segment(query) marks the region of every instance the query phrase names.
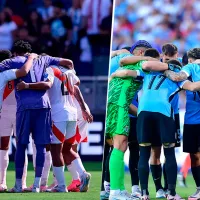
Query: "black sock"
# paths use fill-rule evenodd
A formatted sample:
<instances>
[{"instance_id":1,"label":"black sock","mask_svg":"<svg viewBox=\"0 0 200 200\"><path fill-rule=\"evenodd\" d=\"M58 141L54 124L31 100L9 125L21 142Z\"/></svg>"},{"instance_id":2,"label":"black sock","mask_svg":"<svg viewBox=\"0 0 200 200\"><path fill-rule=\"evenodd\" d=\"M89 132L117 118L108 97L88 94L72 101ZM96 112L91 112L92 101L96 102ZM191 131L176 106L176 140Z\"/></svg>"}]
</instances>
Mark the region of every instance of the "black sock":
<instances>
[{"instance_id":1,"label":"black sock","mask_svg":"<svg viewBox=\"0 0 200 200\"><path fill-rule=\"evenodd\" d=\"M156 187L156 191L160 190L158 189L163 189L161 182L162 174L162 169L161 164L157 165L150 165L151 170L153 179Z\"/></svg>"},{"instance_id":2,"label":"black sock","mask_svg":"<svg viewBox=\"0 0 200 200\"><path fill-rule=\"evenodd\" d=\"M129 145L129 152L130 150L129 159L129 169L131 176L132 186L135 185L139 185L138 167L139 157L139 145L135 142L130 142Z\"/></svg>"},{"instance_id":3,"label":"black sock","mask_svg":"<svg viewBox=\"0 0 200 200\"><path fill-rule=\"evenodd\" d=\"M166 191L168 188L167 176L166 171L165 162L163 166L163 170L164 184L164 190Z\"/></svg>"},{"instance_id":4,"label":"black sock","mask_svg":"<svg viewBox=\"0 0 200 200\"><path fill-rule=\"evenodd\" d=\"M140 156L138 164L138 170L140 183L141 187L142 195L147 194L147 195L149 194L148 191L148 186L149 170L149 161L151 149L151 146L145 146L147 147L140 146Z\"/></svg>"},{"instance_id":5,"label":"black sock","mask_svg":"<svg viewBox=\"0 0 200 200\"><path fill-rule=\"evenodd\" d=\"M197 187L200 187L200 166L196 167L191 167L192 174L195 181Z\"/></svg>"},{"instance_id":6,"label":"black sock","mask_svg":"<svg viewBox=\"0 0 200 200\"><path fill-rule=\"evenodd\" d=\"M110 150L110 146L109 145L105 143L104 148L103 160L102 173L101 187L101 191L104 191L104 186L105 172L105 166L107 157L109 154Z\"/></svg>"},{"instance_id":7,"label":"black sock","mask_svg":"<svg viewBox=\"0 0 200 200\"><path fill-rule=\"evenodd\" d=\"M110 149L110 151L107 157L105 164L105 172L104 181L110 182L110 175L109 164L110 158L113 148L112 146Z\"/></svg>"},{"instance_id":8,"label":"black sock","mask_svg":"<svg viewBox=\"0 0 200 200\"><path fill-rule=\"evenodd\" d=\"M177 174L177 165L176 161L174 148L164 148L164 153L166 160L165 165L166 175L167 173L168 188L170 195L175 196L176 192L175 190L176 186Z\"/></svg>"}]
</instances>

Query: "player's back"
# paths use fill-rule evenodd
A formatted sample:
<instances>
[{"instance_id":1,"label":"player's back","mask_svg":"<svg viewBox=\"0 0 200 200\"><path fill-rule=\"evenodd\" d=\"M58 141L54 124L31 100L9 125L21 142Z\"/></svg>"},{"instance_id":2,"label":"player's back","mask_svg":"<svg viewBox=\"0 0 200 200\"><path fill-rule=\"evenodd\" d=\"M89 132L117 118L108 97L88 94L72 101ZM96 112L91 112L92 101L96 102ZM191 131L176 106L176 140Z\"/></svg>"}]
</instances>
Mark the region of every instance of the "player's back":
<instances>
[{"instance_id":1,"label":"player's back","mask_svg":"<svg viewBox=\"0 0 200 200\"><path fill-rule=\"evenodd\" d=\"M77 77L69 70L65 69L61 67L52 66L49 70L52 70L54 75L54 80L53 84L51 88L48 92L51 105L52 109L52 115L53 121L76 121L77 119L77 111L76 107L74 103L74 98L70 93L68 84L76 85L75 84L80 80L74 77ZM69 83L69 76L73 76L71 83Z\"/></svg>"},{"instance_id":2,"label":"player's back","mask_svg":"<svg viewBox=\"0 0 200 200\"><path fill-rule=\"evenodd\" d=\"M140 99L138 111L138 115L141 111L158 112L165 115L169 117L173 115L173 111L172 107L170 103L176 93L180 90L182 82L178 82L178 83L172 81L166 77L161 73L157 72L152 72L144 75L144 78L142 91L142 95Z\"/></svg>"}]
</instances>

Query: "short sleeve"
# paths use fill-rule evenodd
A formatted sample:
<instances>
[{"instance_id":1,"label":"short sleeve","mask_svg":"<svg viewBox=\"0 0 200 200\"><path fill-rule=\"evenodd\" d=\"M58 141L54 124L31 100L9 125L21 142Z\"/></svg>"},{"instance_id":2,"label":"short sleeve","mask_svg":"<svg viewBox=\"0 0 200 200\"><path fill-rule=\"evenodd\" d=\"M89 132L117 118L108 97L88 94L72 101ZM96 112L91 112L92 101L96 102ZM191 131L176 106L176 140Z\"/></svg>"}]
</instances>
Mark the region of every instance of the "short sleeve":
<instances>
[{"instance_id":1,"label":"short sleeve","mask_svg":"<svg viewBox=\"0 0 200 200\"><path fill-rule=\"evenodd\" d=\"M192 75L192 70L193 68L192 64L188 64L182 68L181 72L185 72L187 74L187 78L188 77Z\"/></svg>"},{"instance_id":2,"label":"short sleeve","mask_svg":"<svg viewBox=\"0 0 200 200\"><path fill-rule=\"evenodd\" d=\"M68 80L69 80L71 85L75 85L76 84L80 81L78 77L72 72L67 72L66 74L68 78Z\"/></svg>"},{"instance_id":3,"label":"short sleeve","mask_svg":"<svg viewBox=\"0 0 200 200\"><path fill-rule=\"evenodd\" d=\"M4 78L5 82L13 80L17 78L16 75L16 73L17 69L12 69L10 70L9 70L2 72L2 74Z\"/></svg>"},{"instance_id":4,"label":"short sleeve","mask_svg":"<svg viewBox=\"0 0 200 200\"><path fill-rule=\"evenodd\" d=\"M51 81L52 84L54 81L54 72L52 68L50 67L46 69L46 73L45 82L47 80Z\"/></svg>"},{"instance_id":5,"label":"short sleeve","mask_svg":"<svg viewBox=\"0 0 200 200\"><path fill-rule=\"evenodd\" d=\"M51 65L59 65L60 59L60 58L48 56L45 56L45 62L47 63L47 67L49 67Z\"/></svg>"},{"instance_id":6,"label":"short sleeve","mask_svg":"<svg viewBox=\"0 0 200 200\"><path fill-rule=\"evenodd\" d=\"M178 87L180 88L184 87L182 86L189 80L187 80L183 81L177 82Z\"/></svg>"},{"instance_id":7,"label":"short sleeve","mask_svg":"<svg viewBox=\"0 0 200 200\"><path fill-rule=\"evenodd\" d=\"M12 67L13 62L12 59L7 59L1 62L0 63L0 72L1 72L11 69Z\"/></svg>"},{"instance_id":8,"label":"short sleeve","mask_svg":"<svg viewBox=\"0 0 200 200\"><path fill-rule=\"evenodd\" d=\"M145 74L146 73L142 70L136 70L137 74L137 79L144 78Z\"/></svg>"}]
</instances>

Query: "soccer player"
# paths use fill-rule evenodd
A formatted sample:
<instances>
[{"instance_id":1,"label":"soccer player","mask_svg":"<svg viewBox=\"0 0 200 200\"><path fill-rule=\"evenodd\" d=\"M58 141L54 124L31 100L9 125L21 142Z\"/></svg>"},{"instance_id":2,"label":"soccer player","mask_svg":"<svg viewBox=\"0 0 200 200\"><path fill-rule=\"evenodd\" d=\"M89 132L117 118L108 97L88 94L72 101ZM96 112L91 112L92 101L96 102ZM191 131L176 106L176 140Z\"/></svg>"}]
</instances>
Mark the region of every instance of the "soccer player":
<instances>
[{"instance_id":1,"label":"soccer player","mask_svg":"<svg viewBox=\"0 0 200 200\"><path fill-rule=\"evenodd\" d=\"M8 151L10 138L11 135L15 129L15 121L16 105L13 92L14 88L14 85L12 81L13 80L21 77L27 75L32 65L33 61L33 59L37 57L37 55L35 54L30 54L26 63L22 68L18 70L16 69L10 70L0 73L1 78L0 95L0 127L1 125L0 134L0 192L6 191L7 190L6 179L6 174L9 161ZM0 62L4 61L3 60L11 58L12 56L11 52L8 50L0 50ZM23 187L26 187L26 182L24 177L26 177L26 174L24 174L23 179Z\"/></svg>"},{"instance_id":2,"label":"soccer player","mask_svg":"<svg viewBox=\"0 0 200 200\"><path fill-rule=\"evenodd\" d=\"M161 183L162 171L162 169L160 160L161 150L161 146L154 146L153 148L152 146L151 153L150 166L153 178L156 188L156 198L165 198L166 193L168 188L167 179L165 169L165 162L163 166L164 182L165 183L164 190ZM167 43L162 46L162 61L166 64L169 60L178 59L178 50L176 46L170 43ZM176 142L176 146L180 146L180 129L179 110L178 106L179 102L179 94L177 93L174 97L170 103L172 104L172 107L174 111L174 114L176 126L176 138L179 140Z\"/></svg>"},{"instance_id":3,"label":"soccer player","mask_svg":"<svg viewBox=\"0 0 200 200\"><path fill-rule=\"evenodd\" d=\"M14 188L11 189L10 192L22 192L22 177L25 159L25 151L29 142L29 138L30 132L32 132L32 136L36 145L37 152L36 159L36 166L34 183L32 192L39 192L40 190L39 185L40 187L41 176L43 168L45 155L45 145L50 143L51 127L51 120L50 105L46 90L41 91L33 90L25 90L19 92L15 90L17 104L16 127L17 143L17 147L15 159L16 181ZM44 69L50 65L60 65L68 67L73 69L73 64L71 60L51 57L49 56L39 56L39 58L34 61L32 68L26 77L21 79L29 83L44 80ZM25 55L31 51L31 47L29 43L22 41L17 41L14 45L14 52L17 57L3 61L0 65L0 71L4 71L15 68L20 69L26 61L27 59ZM15 85L19 82L19 78L15 81ZM50 86L45 89L50 89Z\"/></svg>"},{"instance_id":4,"label":"soccer player","mask_svg":"<svg viewBox=\"0 0 200 200\"><path fill-rule=\"evenodd\" d=\"M186 94L186 108L184 124L183 139L183 151L189 153L190 153L192 174L196 184L197 188L196 192L190 196L189 195L189 199L199 199L200 197L200 148L199 150L200 144L200 137L199 133L200 119L200 99L199 92L191 92L187 91ZM199 81L200 79L200 48L195 48L188 51L188 60L189 64L184 67L181 71L177 73L169 71L166 71L165 74L168 78L174 81L180 81L185 80L188 78L192 81ZM166 69L164 65L163 67L164 71Z\"/></svg>"},{"instance_id":5,"label":"soccer player","mask_svg":"<svg viewBox=\"0 0 200 200\"><path fill-rule=\"evenodd\" d=\"M176 185L177 171L177 167L174 149L175 143L175 123L173 117L173 111L169 102L175 93L175 92L179 91L181 87L184 89L192 91L198 91L200 88L200 82L193 83L189 81L175 83L163 76L163 73L157 72L145 73L141 70L134 71L130 70L122 70L113 74L114 77L144 77L143 90L138 109L138 120L137 127L138 141L140 145L140 157L138 167L139 171L139 175L142 193L141 199L149 199L148 185L149 167L148 163L150 156L151 149L151 145L162 143L164 147L164 152L166 160L166 168L168 183L169 194L167 199L182 199L178 194L177 196L175 189ZM174 67L171 63L181 64L177 60L172 60L168 62L169 67ZM165 63L158 62L162 66ZM145 66L145 63L142 64ZM159 59L159 52L158 57ZM157 62L153 61L155 63Z\"/></svg>"},{"instance_id":6,"label":"soccer player","mask_svg":"<svg viewBox=\"0 0 200 200\"><path fill-rule=\"evenodd\" d=\"M79 81L78 77L70 70L66 71L66 69L56 67L51 65L51 68L47 69L48 75L48 79L51 80L52 88L48 91L52 108L53 131L53 135L51 143L51 150L53 165L53 171L57 181L58 185L52 188L51 192L66 192L66 186L64 172L64 164L69 165L74 164L73 167L79 172L81 181L80 187L80 191L86 191L89 184L90 174L86 172L83 166L77 153L73 151L72 146L76 139L76 128L77 114L77 110L74 104L73 95L75 96L81 107L83 118L91 123L92 117L86 108L82 97L76 85ZM22 82L17 85L18 90L27 89L27 85L31 88L45 89L48 85L48 82L28 83Z\"/></svg>"},{"instance_id":7,"label":"soccer player","mask_svg":"<svg viewBox=\"0 0 200 200\"><path fill-rule=\"evenodd\" d=\"M125 200L128 199L134 199L125 191L124 182L124 152L126 151L128 142L128 136L129 132L130 124L128 113L129 107L135 93L137 91L141 84L140 82L134 81L130 78L123 79L119 78L114 78L109 82L108 95L107 111L106 124L106 135L113 138L113 143L114 148L111 155L110 160L109 166L110 172L111 189L109 199L112 200L117 198ZM147 56L151 56L151 51L147 52L145 57L137 56L130 56L130 54L127 54L128 57L124 61L123 58L120 62L121 65L124 65L123 68L132 70L141 68L143 60L151 60L153 59ZM129 58L134 64L134 60L136 64L130 65L125 65Z\"/></svg>"}]
</instances>

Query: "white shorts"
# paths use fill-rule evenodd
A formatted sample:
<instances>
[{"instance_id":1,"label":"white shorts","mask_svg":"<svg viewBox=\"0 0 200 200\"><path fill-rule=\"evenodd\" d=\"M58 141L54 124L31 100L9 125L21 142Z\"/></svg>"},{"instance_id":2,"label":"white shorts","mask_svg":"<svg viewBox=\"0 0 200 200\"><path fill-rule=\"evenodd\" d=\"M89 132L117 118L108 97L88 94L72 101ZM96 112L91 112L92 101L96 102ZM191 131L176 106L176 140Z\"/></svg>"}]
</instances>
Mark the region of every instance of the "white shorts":
<instances>
[{"instance_id":1,"label":"white shorts","mask_svg":"<svg viewBox=\"0 0 200 200\"><path fill-rule=\"evenodd\" d=\"M70 144L74 144L75 143L76 131L76 121L66 121L64 122L54 122L52 130L53 130L53 135L51 143L54 144L58 144L63 143L66 139Z\"/></svg>"},{"instance_id":2,"label":"white shorts","mask_svg":"<svg viewBox=\"0 0 200 200\"><path fill-rule=\"evenodd\" d=\"M16 132L16 109L6 109L2 108L0 115L0 137L9 136L13 135L13 132L15 136Z\"/></svg>"},{"instance_id":3,"label":"white shorts","mask_svg":"<svg viewBox=\"0 0 200 200\"><path fill-rule=\"evenodd\" d=\"M76 136L76 139L75 144L78 144L82 142L87 142L88 140L88 123L83 119L79 120L77 122Z\"/></svg>"}]
</instances>

